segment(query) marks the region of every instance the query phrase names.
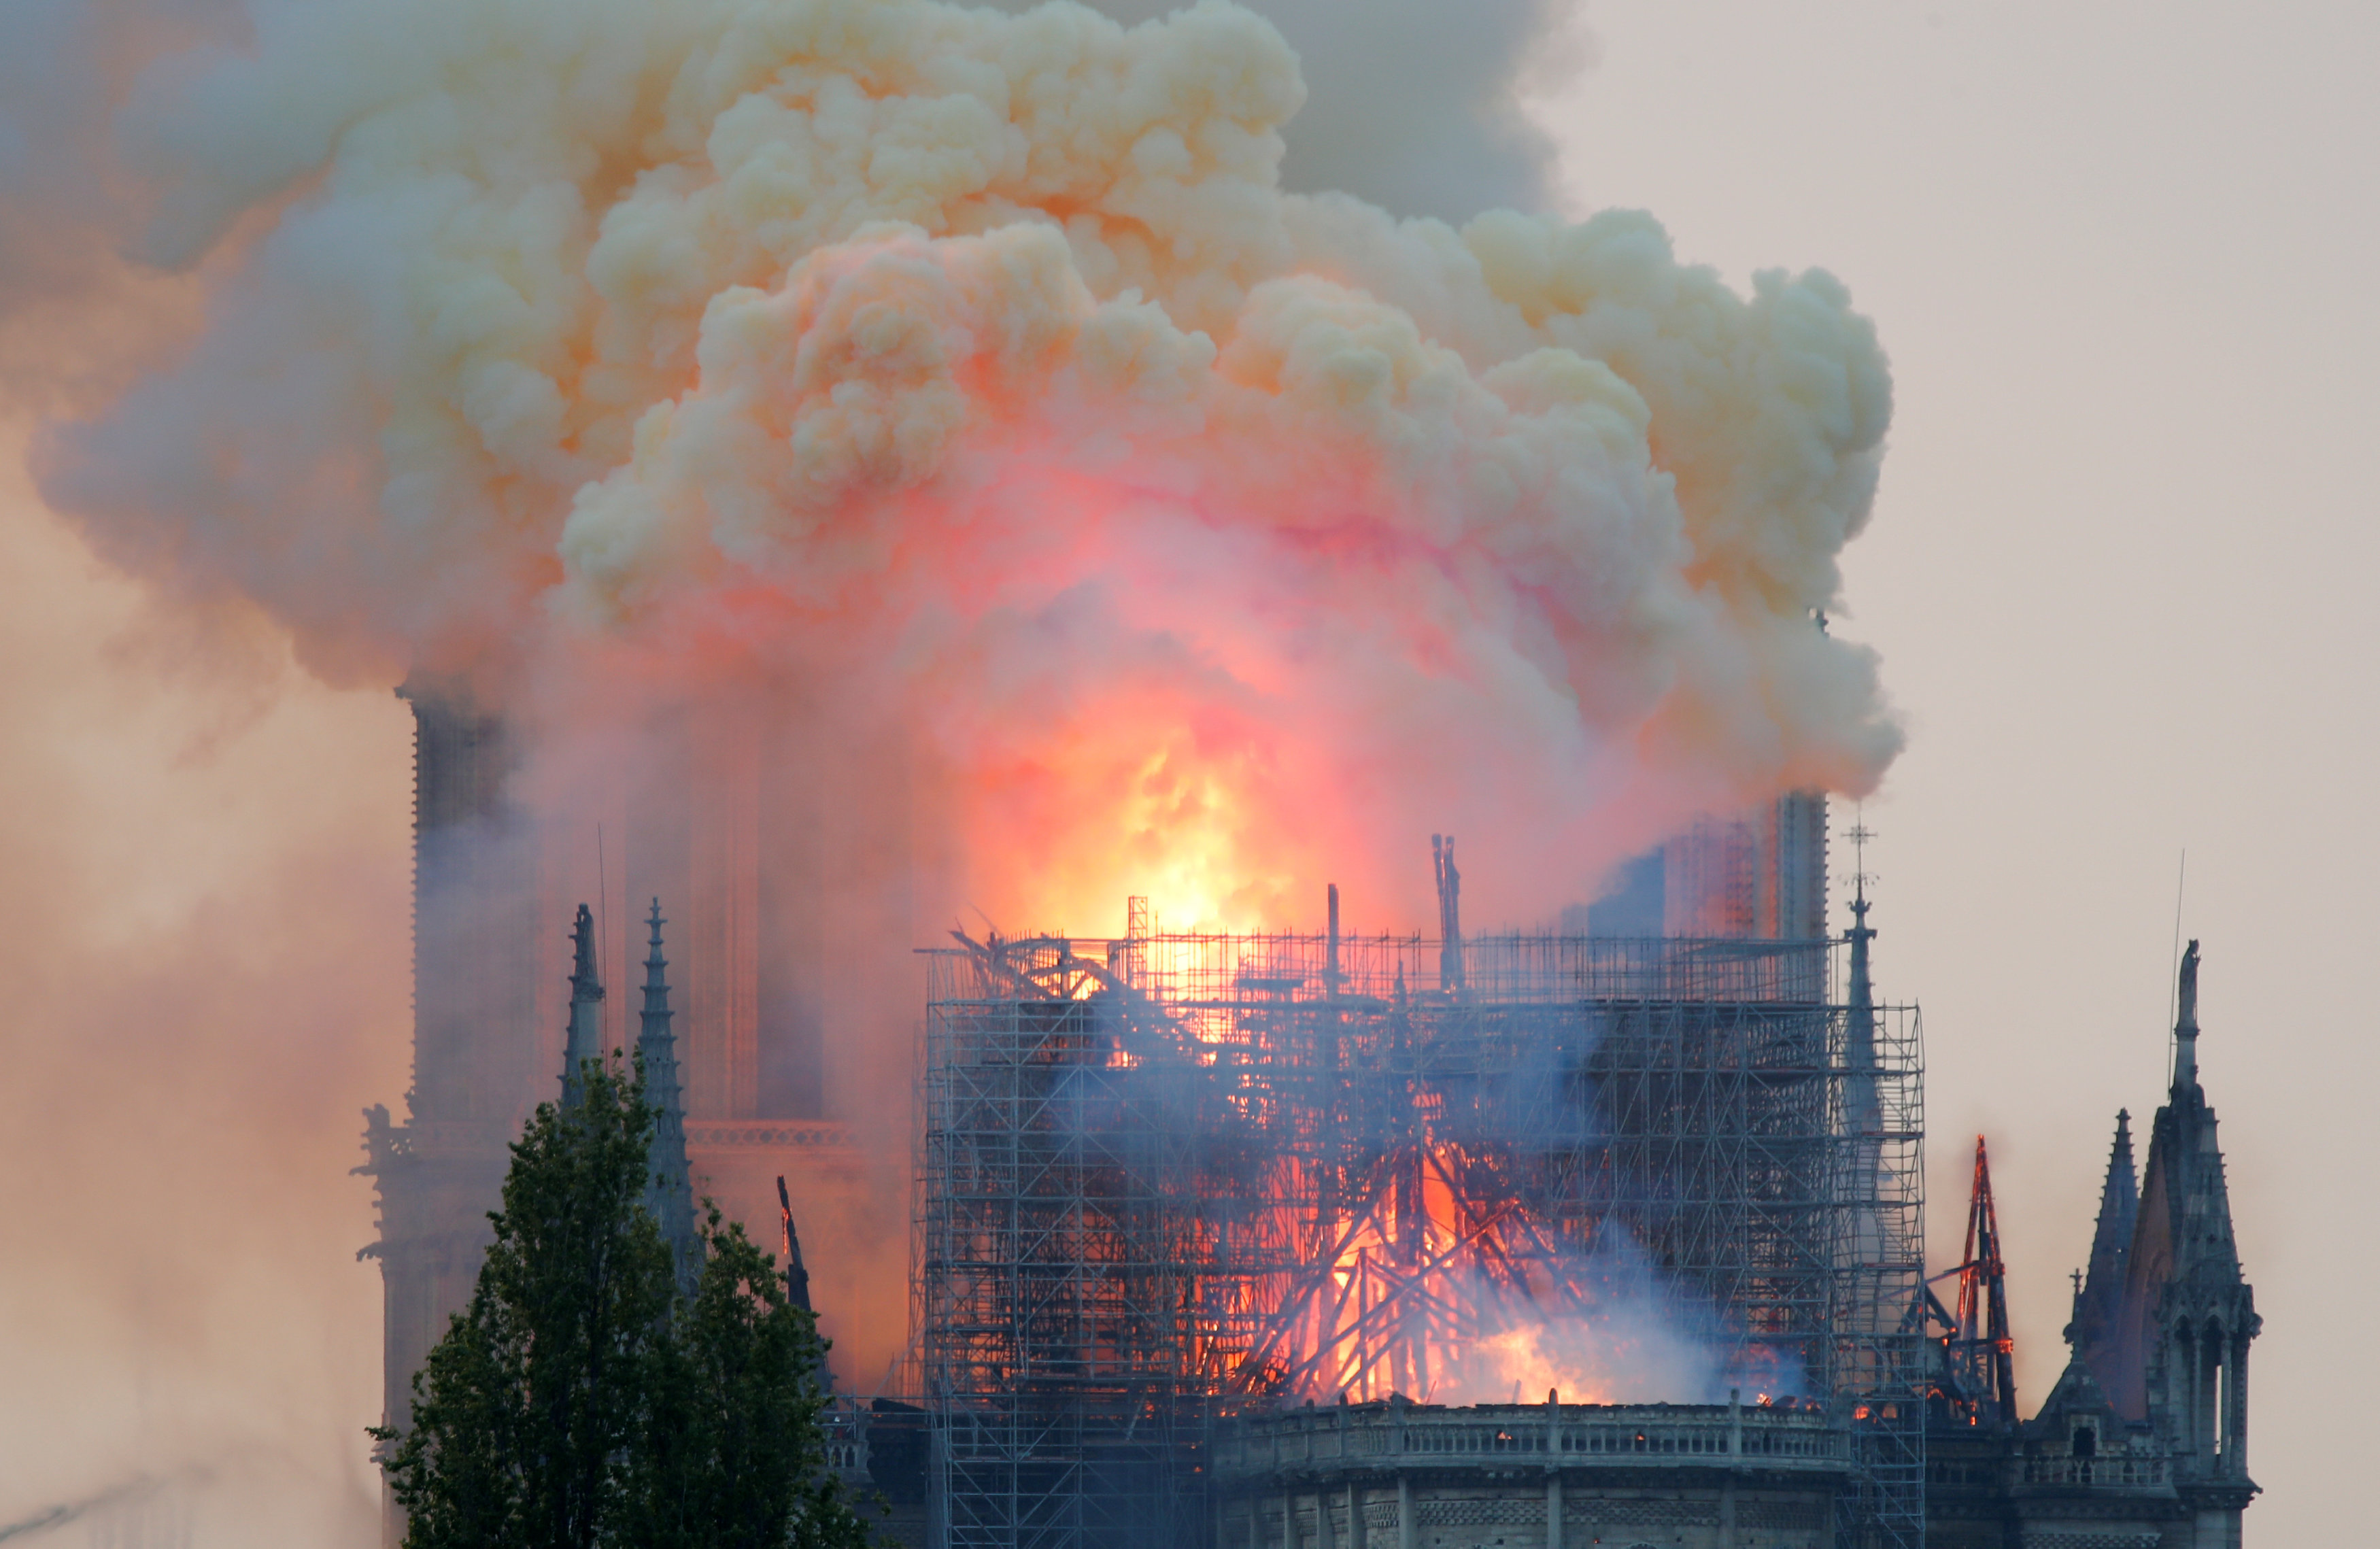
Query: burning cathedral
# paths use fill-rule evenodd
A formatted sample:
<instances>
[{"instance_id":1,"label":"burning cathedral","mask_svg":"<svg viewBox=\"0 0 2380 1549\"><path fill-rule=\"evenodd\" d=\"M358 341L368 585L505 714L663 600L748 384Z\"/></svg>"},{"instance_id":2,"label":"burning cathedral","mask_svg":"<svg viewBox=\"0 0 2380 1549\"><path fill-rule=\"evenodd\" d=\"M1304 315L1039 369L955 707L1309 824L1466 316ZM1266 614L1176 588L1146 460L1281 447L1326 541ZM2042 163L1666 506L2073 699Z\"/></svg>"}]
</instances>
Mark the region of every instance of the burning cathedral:
<instances>
[{"instance_id":1,"label":"burning cathedral","mask_svg":"<svg viewBox=\"0 0 2380 1549\"><path fill-rule=\"evenodd\" d=\"M2062 1377L2029 1412L2015 1391L1998 1229L1981 1147L1962 1262L1929 1275L1922 1240L1923 1054L1916 1011L1878 996L1864 884L1840 933L1828 929L1825 804L1797 794L1733 822L1703 821L1626 870L1612 895L1541 933L1467 933L1454 840L1432 839L1435 929L1404 935L1344 927L1334 886L1314 933L1169 933L1135 898L1113 937L955 931L924 949L908 1162L907 1337L884 1373L838 1372L835 1459L855 1485L885 1496L887 1539L935 1549L1555 1549L1583 1546L2235 1549L2248 1500L2246 1354L2259 1325L2233 1243L2214 1116L2195 1070L2197 944L2183 963L2173 1078L2138 1169L2121 1116ZM455 695L417 688L417 1064L405 1119L370 1113L367 1166L381 1197L388 1419L403 1424L410 1375L469 1290L511 1136L525 1107L554 1094L565 1041L626 1041L599 988L595 927L557 889L506 810L507 730ZM680 917L682 1122L692 1184L764 1235L801 1216L829 1328L855 1284L840 1260L868 1202L864 1137L828 1118L815 1085L758 1079L803 1057L804 1024L765 960L783 905L753 880L754 805L711 811L717 781L625 829L620 869Z\"/></svg>"},{"instance_id":2,"label":"burning cathedral","mask_svg":"<svg viewBox=\"0 0 2380 1549\"><path fill-rule=\"evenodd\" d=\"M686 1173L764 1242L800 1218L813 1301L836 1347L841 1461L895 1504L888 1531L941 1549L1547 1549L1948 1543L2142 1549L2234 1544L2248 1499L2246 1359L2258 1322L2237 1260L2186 968L2177 1059L2140 1160L2120 1120L2062 1378L2039 1404L2019 1403L1984 1169L1959 1265L1924 1263L1920 1027L1873 979L1868 898L1829 922L1823 800L1877 788L1903 742L1873 650L1825 628L1879 487L1894 382L1876 326L1824 270L1728 277L1681 254L1650 212L1542 213L1550 154L1514 106L1566 6L1371 6L1352 50L1339 6L1272 5L1301 40L1232 1L686 0L568 7L462 0L440 6L268 6L217 48L171 30L124 53L142 162L94 185L189 275L151 341L56 401L124 392L42 440L42 493L109 559L212 619L265 618L326 682L404 685L416 726L413 1078L366 1122L385 1291L385 1419L405 1426L411 1375L470 1291L519 1123L559 1086L567 1033L616 1050L637 1035L625 988L664 915ZM1485 931L1440 826L1498 908L1547 928ZM1626 850L1648 851L1593 905L1556 914Z\"/></svg>"}]
</instances>

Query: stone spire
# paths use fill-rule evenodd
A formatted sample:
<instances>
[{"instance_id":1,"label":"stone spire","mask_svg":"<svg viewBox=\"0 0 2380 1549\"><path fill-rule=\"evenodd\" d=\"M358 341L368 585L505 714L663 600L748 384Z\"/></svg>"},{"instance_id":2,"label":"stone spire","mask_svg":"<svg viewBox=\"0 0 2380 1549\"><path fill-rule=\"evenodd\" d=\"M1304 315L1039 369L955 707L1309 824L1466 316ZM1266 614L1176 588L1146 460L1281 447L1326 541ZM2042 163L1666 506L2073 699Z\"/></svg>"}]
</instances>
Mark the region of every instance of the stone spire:
<instances>
[{"instance_id":1,"label":"stone spire","mask_svg":"<svg viewBox=\"0 0 2380 1549\"><path fill-rule=\"evenodd\" d=\"M1439 914L1441 989L1451 992L1465 988L1465 958L1461 927L1460 904L1461 876L1455 863L1453 837L1432 834L1431 839L1434 874Z\"/></svg>"},{"instance_id":2,"label":"stone spire","mask_svg":"<svg viewBox=\"0 0 2380 1549\"><path fill-rule=\"evenodd\" d=\"M574 969L570 978L571 995L563 1073L563 1100L565 1107L577 1106L584 1098L583 1070L585 1062L601 1059L601 1006L605 996L597 973L592 916L586 903L578 906L574 926Z\"/></svg>"},{"instance_id":3,"label":"stone spire","mask_svg":"<svg viewBox=\"0 0 2380 1549\"><path fill-rule=\"evenodd\" d=\"M1878 1083L1878 1021L1871 974L1870 944L1878 932L1867 923L1871 905L1865 897L1864 870L1854 865L1853 923L1844 934L1850 948L1842 1053L1841 1119L1844 1133L1854 1142L1848 1155L1849 1185L1859 1203L1850 1220L1852 1262L1875 1263L1886 1253L1887 1233L1874 1204L1882 1185L1884 1124ZM1853 837L1864 845L1866 829L1854 826Z\"/></svg>"},{"instance_id":4,"label":"stone spire","mask_svg":"<svg viewBox=\"0 0 2380 1549\"><path fill-rule=\"evenodd\" d=\"M790 1205L790 1198L783 1175L779 1174L776 1180L781 1204L782 1249L784 1260L786 1287L789 1303L804 1312L812 1312L809 1289L809 1278L802 1255Z\"/></svg>"},{"instance_id":5,"label":"stone spire","mask_svg":"<svg viewBox=\"0 0 2380 1549\"><path fill-rule=\"evenodd\" d=\"M2247 1471L2248 1348L2262 1327L2237 1250L2215 1113L2199 1081L2196 1058L2198 949L2193 940L2180 968L2172 1087L2152 1125L2135 1227L2126 1265L2117 1383L2108 1385L2109 1398L2127 1419L2147 1421L2174 1458L2175 1486L2200 1515L2204 1541L2209 1519L2228 1522L2218 1542L2239 1543L2239 1514L2257 1490Z\"/></svg>"},{"instance_id":6,"label":"stone spire","mask_svg":"<svg viewBox=\"0 0 2380 1549\"><path fill-rule=\"evenodd\" d=\"M2139 1213L2140 1194L2135 1174L2128 1109L2119 1111L2086 1275L2076 1297L2072 1318L2064 1336L2103 1387L2117 1383L2117 1344L2129 1274L2129 1260Z\"/></svg>"},{"instance_id":7,"label":"stone spire","mask_svg":"<svg viewBox=\"0 0 2380 1549\"><path fill-rule=\"evenodd\" d=\"M1850 949L1844 1060L1849 1074L1844 1092L1846 1127L1854 1134L1880 1134L1883 1127L1876 1080L1877 1020L1871 974L1871 944L1878 932L1867 923L1871 903L1864 898L1864 873L1854 872L1853 924L1845 933Z\"/></svg>"},{"instance_id":8,"label":"stone spire","mask_svg":"<svg viewBox=\"0 0 2380 1549\"><path fill-rule=\"evenodd\" d=\"M646 1101L656 1110L649 1154L648 1204L671 1248L681 1290L691 1295L703 1264L703 1249L696 1229L685 1128L685 1111L666 983L659 900L654 898L649 920L650 938L638 1048L644 1073Z\"/></svg>"}]
</instances>

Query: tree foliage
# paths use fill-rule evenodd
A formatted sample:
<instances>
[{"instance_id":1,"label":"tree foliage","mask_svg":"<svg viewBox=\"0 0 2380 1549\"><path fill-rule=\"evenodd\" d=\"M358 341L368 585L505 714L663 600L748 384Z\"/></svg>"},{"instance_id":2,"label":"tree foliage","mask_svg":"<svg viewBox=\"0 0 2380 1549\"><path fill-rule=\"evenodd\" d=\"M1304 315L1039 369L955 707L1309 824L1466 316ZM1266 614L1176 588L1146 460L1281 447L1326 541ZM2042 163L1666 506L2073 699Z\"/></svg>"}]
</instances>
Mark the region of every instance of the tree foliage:
<instances>
[{"instance_id":1,"label":"tree foliage","mask_svg":"<svg viewBox=\"0 0 2380 1549\"><path fill-rule=\"evenodd\" d=\"M679 1549L754 1549L796 1543L814 1549L860 1549L868 1535L824 1469L818 1417L824 1398L817 1380L822 1349L810 1314L791 1307L773 1261L712 1207L705 1234L708 1256L698 1292L681 1310L647 1410L645 1440L630 1475L632 1543Z\"/></svg>"},{"instance_id":2,"label":"tree foliage","mask_svg":"<svg viewBox=\"0 0 2380 1549\"><path fill-rule=\"evenodd\" d=\"M407 1549L861 1549L868 1535L823 1463L823 1345L809 1314L789 1305L771 1257L710 1209L705 1268L691 1298L678 1294L668 1247L644 1202L652 1115L640 1080L589 1061L580 1104L540 1106L514 1151L494 1234L472 1299L414 1379L413 1423L404 1434L378 1428L395 1495L409 1515Z\"/></svg>"}]
</instances>

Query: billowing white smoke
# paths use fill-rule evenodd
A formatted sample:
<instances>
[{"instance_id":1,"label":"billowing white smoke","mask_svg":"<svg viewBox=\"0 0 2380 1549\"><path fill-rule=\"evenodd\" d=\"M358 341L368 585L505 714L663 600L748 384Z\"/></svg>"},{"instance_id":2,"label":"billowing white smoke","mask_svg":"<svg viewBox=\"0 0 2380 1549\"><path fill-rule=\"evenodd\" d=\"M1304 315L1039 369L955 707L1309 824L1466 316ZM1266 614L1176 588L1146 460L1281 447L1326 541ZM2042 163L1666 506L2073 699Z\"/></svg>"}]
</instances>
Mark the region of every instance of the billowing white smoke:
<instances>
[{"instance_id":1,"label":"billowing white smoke","mask_svg":"<svg viewBox=\"0 0 2380 1549\"><path fill-rule=\"evenodd\" d=\"M1806 1392L1806 1378L1790 1350L1747 1342L1649 1268L1634 1243L1613 1236L1590 1254L1561 1265L1572 1290L1584 1298L1549 1306L1475 1272L1443 1276L1431 1288L1475 1332L1460 1347L1447 1349L1433 1368L1423 1401L1451 1405L1537 1401L1554 1390L1568 1403L1724 1403L1733 1391L1753 1403Z\"/></svg>"},{"instance_id":2,"label":"billowing white smoke","mask_svg":"<svg viewBox=\"0 0 2380 1549\"><path fill-rule=\"evenodd\" d=\"M1419 917L1421 869L1388 842L1453 827L1494 913L1542 913L1685 813L1805 785L1864 790L1898 746L1867 655L1815 627L1872 496L1890 393L1873 333L1827 275L1762 275L1748 297L1676 260L1650 218L1485 214L1458 228L1278 187L1283 133L1304 95L1297 59L1268 23L1217 0L1131 30L1063 3L1013 16L910 0L427 0L399 7L336 1L259 10L254 43L161 75L133 124L162 196L159 251L234 255L187 358L49 446L45 487L127 564L264 603L325 674L391 681L409 669L475 672L490 695L575 705L590 673L651 699L698 699L747 670L895 724L927 848L947 847L948 894L1021 923L1101 925L1124 892L1153 892L1176 924L1302 917L1333 872L1390 917ZM750 713L793 720L792 697L761 696Z\"/></svg>"},{"instance_id":3,"label":"billowing white smoke","mask_svg":"<svg viewBox=\"0 0 2380 1549\"><path fill-rule=\"evenodd\" d=\"M1267 0L1287 35L1220 4L1133 30L1065 5L1018 15L880 0L9 0L0 66L0 397L9 416L67 410L38 457L48 502L152 588L277 619L317 675L346 685L462 673L543 743L533 801L633 744L646 711L719 705L804 750L820 808L863 841L819 848L849 935L897 965L965 901L1010 924L1112 928L1123 894L1153 893L1168 924L1312 918L1325 877L1349 884L1351 926L1408 928L1429 915L1422 834L1459 831L1479 914L1531 917L1690 811L1806 784L1864 789L1898 745L1866 655L1812 628L1872 495L1890 393L1873 334L1826 276L1764 276L1746 296L1676 260L1642 214L1403 222L1325 186L1453 218L1538 192L1545 150L1508 95L1560 7L1536 0L1367 0L1359 36L1327 0ZM59 996L59 1071L26 1082L17 1158L131 1197L160 1137L225 1211L157 1216L132 1240L42 1216L27 1274L93 1321L26 1324L65 1383L97 1351L125 1371L152 1338L179 1363L159 1401L209 1438L305 1437L259 1498L360 1521L373 1484L354 1436L370 1364L327 1271L368 1234L347 1119L289 1094L400 1087L400 834L343 815L401 809L400 769L332 760L378 724L352 704L206 784L205 889L285 845L305 863L224 893L224 919L165 944L98 934L36 977ZM83 804L42 800L36 912L87 926L124 892L114 781L84 782ZM831 1103L900 1146L914 1000L890 973L884 1016L832 1025ZM900 1317L898 1202L882 1241L835 1249L879 1277L837 1315ZM41 653L73 635L26 609L27 663L82 720L102 719ZM66 1457L109 1418L88 1398L19 1427ZM915 906L852 911L856 872L916 870ZM67 599L79 557L13 568L21 590ZM171 739L122 734L119 764L154 776ZM162 1283L203 1326L140 1312ZM366 1007L352 1049L320 1035ZM109 842L53 850L61 827Z\"/></svg>"},{"instance_id":4,"label":"billowing white smoke","mask_svg":"<svg viewBox=\"0 0 2380 1549\"><path fill-rule=\"evenodd\" d=\"M1439 0L1363 0L1359 12L1345 0L1243 0L1247 7L1274 24L1298 55L1308 96L1294 123L1281 164L1281 186L1297 192L1339 191L1402 215L1462 221L1490 208L1541 209L1548 205L1556 149L1523 109L1534 88L1559 84L1591 58L1591 42L1575 0L1475 0L1457 6ZM1092 0L1092 9L1128 24L1156 18L1180 6L1166 0ZM996 0L1002 10L1028 11L1036 0Z\"/></svg>"}]
</instances>

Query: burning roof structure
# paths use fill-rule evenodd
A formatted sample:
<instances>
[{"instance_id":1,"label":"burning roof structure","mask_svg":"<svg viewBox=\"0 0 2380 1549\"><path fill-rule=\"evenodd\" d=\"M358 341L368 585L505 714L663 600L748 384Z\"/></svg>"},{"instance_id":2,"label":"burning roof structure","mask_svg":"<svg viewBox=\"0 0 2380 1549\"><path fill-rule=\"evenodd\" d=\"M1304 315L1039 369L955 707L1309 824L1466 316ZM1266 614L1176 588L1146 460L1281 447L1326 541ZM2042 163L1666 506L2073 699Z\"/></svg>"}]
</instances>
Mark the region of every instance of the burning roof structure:
<instances>
[{"instance_id":1,"label":"burning roof structure","mask_svg":"<svg viewBox=\"0 0 2380 1549\"><path fill-rule=\"evenodd\" d=\"M930 953L913 1278L919 1386L943 1428L935 1457L936 1541L953 1545L1174 1543L1204 1530L1197 1443L1214 1418L1310 1402L1514 1400L1557 1388L1586 1403L1795 1397L1839 1415L1857 1452L1858 1509L1886 1542L1920 1542L1920 1040L1913 1012L1876 1006L1844 942L1543 936L1344 936L1329 934L1170 935L1148 932L1141 909L1121 938L967 939Z\"/></svg>"}]
</instances>

